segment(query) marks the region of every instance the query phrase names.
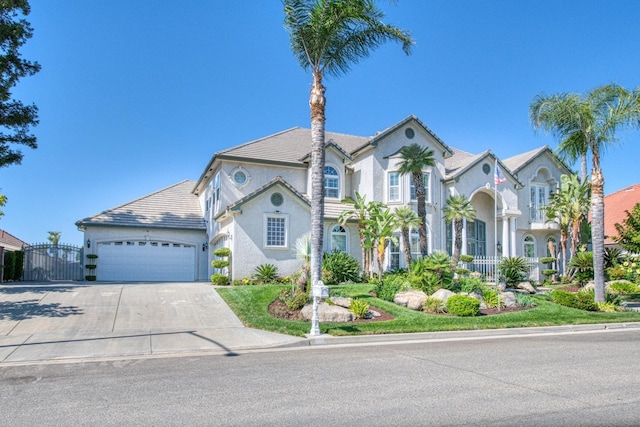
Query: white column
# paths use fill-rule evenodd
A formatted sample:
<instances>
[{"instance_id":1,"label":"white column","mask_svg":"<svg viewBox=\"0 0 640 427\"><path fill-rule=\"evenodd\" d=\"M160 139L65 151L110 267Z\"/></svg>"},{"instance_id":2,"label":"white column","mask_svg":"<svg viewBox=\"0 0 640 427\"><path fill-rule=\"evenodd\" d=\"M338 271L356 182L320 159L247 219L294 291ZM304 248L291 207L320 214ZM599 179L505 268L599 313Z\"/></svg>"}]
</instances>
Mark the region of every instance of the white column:
<instances>
[{"instance_id":1,"label":"white column","mask_svg":"<svg viewBox=\"0 0 640 427\"><path fill-rule=\"evenodd\" d=\"M466 233L467 227L467 223L466 219L463 219L462 236L462 243L461 254L467 254L467 231ZM454 230L454 237L455 235L455 228Z\"/></svg>"},{"instance_id":2,"label":"white column","mask_svg":"<svg viewBox=\"0 0 640 427\"><path fill-rule=\"evenodd\" d=\"M512 217L509 219L510 225L510 233L511 235L510 240L511 256L513 257L517 256L517 249L518 243L516 240L516 217Z\"/></svg>"},{"instance_id":3,"label":"white column","mask_svg":"<svg viewBox=\"0 0 640 427\"><path fill-rule=\"evenodd\" d=\"M509 232L510 218L506 217L502 217L502 256L506 256L510 254L510 249Z\"/></svg>"}]
</instances>

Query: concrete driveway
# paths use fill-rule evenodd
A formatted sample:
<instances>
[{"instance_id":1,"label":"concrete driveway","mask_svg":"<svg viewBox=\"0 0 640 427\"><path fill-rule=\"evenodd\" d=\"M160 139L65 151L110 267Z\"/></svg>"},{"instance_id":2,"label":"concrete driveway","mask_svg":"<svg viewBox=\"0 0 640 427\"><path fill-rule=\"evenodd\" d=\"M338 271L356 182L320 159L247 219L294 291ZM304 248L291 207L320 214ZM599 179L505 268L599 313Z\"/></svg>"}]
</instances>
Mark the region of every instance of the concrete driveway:
<instances>
[{"instance_id":1,"label":"concrete driveway","mask_svg":"<svg viewBox=\"0 0 640 427\"><path fill-rule=\"evenodd\" d=\"M0 286L0 363L69 359L148 355L203 351L220 352L230 355L239 350L285 346L305 343L306 339L247 328L246 329L209 283L103 283L67 282L63 283L23 283Z\"/></svg>"}]
</instances>

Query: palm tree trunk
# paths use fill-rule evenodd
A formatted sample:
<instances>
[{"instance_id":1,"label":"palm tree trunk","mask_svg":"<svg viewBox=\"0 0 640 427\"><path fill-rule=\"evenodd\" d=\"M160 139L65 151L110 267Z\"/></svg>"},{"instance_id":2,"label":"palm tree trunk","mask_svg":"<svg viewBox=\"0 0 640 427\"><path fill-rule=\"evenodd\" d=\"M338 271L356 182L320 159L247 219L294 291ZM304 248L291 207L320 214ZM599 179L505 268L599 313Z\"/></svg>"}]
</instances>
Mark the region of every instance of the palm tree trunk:
<instances>
[{"instance_id":1,"label":"palm tree trunk","mask_svg":"<svg viewBox=\"0 0 640 427\"><path fill-rule=\"evenodd\" d=\"M454 223L455 235L453 252L451 261L454 272L457 267L458 261L460 257L461 249L462 245L462 241L463 221L461 220L455 220Z\"/></svg>"},{"instance_id":2,"label":"palm tree trunk","mask_svg":"<svg viewBox=\"0 0 640 427\"><path fill-rule=\"evenodd\" d=\"M580 172L580 183L584 184L586 182L587 176L587 153L586 151L582 153L581 152L580 159L581 163Z\"/></svg>"},{"instance_id":3,"label":"palm tree trunk","mask_svg":"<svg viewBox=\"0 0 640 427\"><path fill-rule=\"evenodd\" d=\"M599 164L599 155L597 152L592 154L593 167L592 167L591 190L591 207L592 221L591 225L594 271L595 293L595 302L605 302L604 247L604 179Z\"/></svg>"},{"instance_id":4,"label":"palm tree trunk","mask_svg":"<svg viewBox=\"0 0 640 427\"><path fill-rule=\"evenodd\" d=\"M401 231L402 232L403 248L404 253L405 257L405 261L407 270L410 271L411 269L411 260L412 262L410 241L409 228L403 227Z\"/></svg>"},{"instance_id":5,"label":"palm tree trunk","mask_svg":"<svg viewBox=\"0 0 640 427\"><path fill-rule=\"evenodd\" d=\"M428 255L428 250L426 218L426 201L424 184L424 180L422 172L412 174L417 202L417 216L421 219L421 223L418 229L420 250L421 256L424 257Z\"/></svg>"},{"instance_id":6,"label":"palm tree trunk","mask_svg":"<svg viewBox=\"0 0 640 427\"><path fill-rule=\"evenodd\" d=\"M322 263L324 200L324 176L325 154L325 89L322 84L322 77L320 73L313 71L313 82L309 104L311 112L311 136L312 140L311 165L311 231L310 235L311 253L311 287L322 279Z\"/></svg>"}]
</instances>

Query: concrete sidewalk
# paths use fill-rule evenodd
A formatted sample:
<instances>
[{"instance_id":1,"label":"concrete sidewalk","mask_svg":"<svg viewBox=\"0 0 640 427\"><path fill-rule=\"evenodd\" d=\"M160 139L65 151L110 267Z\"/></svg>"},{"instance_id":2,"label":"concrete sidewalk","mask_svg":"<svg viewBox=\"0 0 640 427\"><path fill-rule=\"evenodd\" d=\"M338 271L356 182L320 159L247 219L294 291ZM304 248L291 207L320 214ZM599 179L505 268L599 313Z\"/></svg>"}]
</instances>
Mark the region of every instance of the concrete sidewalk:
<instances>
[{"instance_id":1,"label":"concrete sidewalk","mask_svg":"<svg viewBox=\"0 0 640 427\"><path fill-rule=\"evenodd\" d=\"M229 354L242 350L309 344L306 339L244 327L211 285L204 283L91 284L80 282L44 284L22 283L0 287L0 366L4 363L54 360L157 355L174 353L207 351Z\"/></svg>"}]
</instances>

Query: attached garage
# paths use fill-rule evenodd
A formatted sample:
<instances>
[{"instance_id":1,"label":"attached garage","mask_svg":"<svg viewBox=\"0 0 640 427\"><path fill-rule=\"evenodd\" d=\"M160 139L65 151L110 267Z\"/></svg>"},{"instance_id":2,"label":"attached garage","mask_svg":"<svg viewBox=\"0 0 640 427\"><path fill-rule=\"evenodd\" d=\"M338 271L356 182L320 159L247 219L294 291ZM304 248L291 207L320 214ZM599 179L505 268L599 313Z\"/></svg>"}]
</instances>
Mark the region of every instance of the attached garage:
<instances>
[{"instance_id":1,"label":"attached garage","mask_svg":"<svg viewBox=\"0 0 640 427\"><path fill-rule=\"evenodd\" d=\"M208 245L204 221L198 198L192 194L194 181L182 182L114 208L76 222L77 226L84 232L85 254L96 254L95 269L86 269L85 275L95 275L98 281L208 281Z\"/></svg>"},{"instance_id":2,"label":"attached garage","mask_svg":"<svg viewBox=\"0 0 640 427\"><path fill-rule=\"evenodd\" d=\"M98 243L99 269L100 280L111 281L115 280L132 281L194 281L196 277L196 259L195 246L191 245L172 242L146 241L113 241Z\"/></svg>"}]
</instances>

